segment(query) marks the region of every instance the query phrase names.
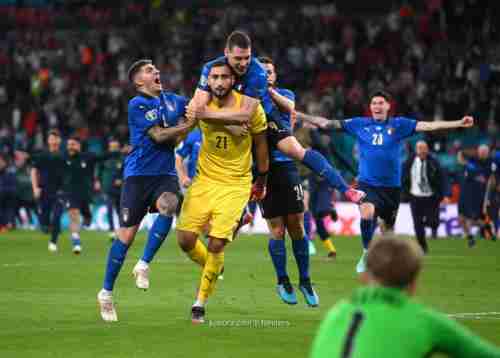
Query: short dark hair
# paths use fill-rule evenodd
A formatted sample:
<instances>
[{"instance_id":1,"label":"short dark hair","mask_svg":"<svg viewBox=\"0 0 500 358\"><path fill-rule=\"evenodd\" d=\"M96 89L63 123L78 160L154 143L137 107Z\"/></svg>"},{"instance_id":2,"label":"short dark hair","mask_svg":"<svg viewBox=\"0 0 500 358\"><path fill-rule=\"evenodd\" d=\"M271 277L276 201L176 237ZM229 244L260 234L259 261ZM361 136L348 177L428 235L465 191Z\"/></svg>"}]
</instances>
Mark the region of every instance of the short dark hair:
<instances>
[{"instance_id":1,"label":"short dark hair","mask_svg":"<svg viewBox=\"0 0 500 358\"><path fill-rule=\"evenodd\" d=\"M221 59L223 60L217 60L211 64L210 71L213 68L217 67L221 67L225 66L229 68L232 74L233 74L233 71L231 67L227 62L225 59Z\"/></svg>"},{"instance_id":2,"label":"short dark hair","mask_svg":"<svg viewBox=\"0 0 500 358\"><path fill-rule=\"evenodd\" d=\"M270 64L274 65L274 64L273 60L269 57L266 56L262 56L258 58L259 59L257 60L263 64Z\"/></svg>"},{"instance_id":3,"label":"short dark hair","mask_svg":"<svg viewBox=\"0 0 500 358\"><path fill-rule=\"evenodd\" d=\"M52 135L57 137L61 137L61 134L59 130L57 129L52 129L48 131L47 136L47 137Z\"/></svg>"},{"instance_id":4,"label":"short dark hair","mask_svg":"<svg viewBox=\"0 0 500 358\"><path fill-rule=\"evenodd\" d=\"M417 277L421 269L423 252L415 242L410 240L390 238L384 238L377 240L373 240L370 245L367 256L366 263L368 273L379 283L384 286L403 289L409 286Z\"/></svg>"},{"instance_id":5,"label":"short dark hair","mask_svg":"<svg viewBox=\"0 0 500 358\"><path fill-rule=\"evenodd\" d=\"M390 93L382 89L377 89L371 93L368 100L369 100L370 103L374 97L382 97L388 102L392 101L392 97Z\"/></svg>"},{"instance_id":6,"label":"short dark hair","mask_svg":"<svg viewBox=\"0 0 500 358\"><path fill-rule=\"evenodd\" d=\"M247 49L251 47L251 42L250 37L246 33L242 31L236 30L231 33L228 37L226 41L226 47L231 51L234 47L238 47L243 49Z\"/></svg>"},{"instance_id":7,"label":"short dark hair","mask_svg":"<svg viewBox=\"0 0 500 358\"><path fill-rule=\"evenodd\" d=\"M68 141L71 140L77 141L77 142L81 143L81 139L78 135L74 134L73 134L68 137Z\"/></svg>"},{"instance_id":8,"label":"short dark hair","mask_svg":"<svg viewBox=\"0 0 500 358\"><path fill-rule=\"evenodd\" d=\"M134 77L137 72L144 66L153 63L152 60L148 59L140 59L135 62L129 67L128 74L128 78L131 83L133 83Z\"/></svg>"}]
</instances>

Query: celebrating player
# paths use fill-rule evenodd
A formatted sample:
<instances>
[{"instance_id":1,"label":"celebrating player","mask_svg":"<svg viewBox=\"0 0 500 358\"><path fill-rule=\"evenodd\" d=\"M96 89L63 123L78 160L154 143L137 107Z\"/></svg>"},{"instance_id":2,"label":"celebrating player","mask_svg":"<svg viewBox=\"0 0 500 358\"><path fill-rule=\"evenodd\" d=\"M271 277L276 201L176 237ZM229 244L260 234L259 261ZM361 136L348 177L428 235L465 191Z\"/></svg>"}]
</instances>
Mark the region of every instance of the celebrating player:
<instances>
[{"instance_id":1,"label":"celebrating player","mask_svg":"<svg viewBox=\"0 0 500 358\"><path fill-rule=\"evenodd\" d=\"M133 270L138 288L147 289L149 285L148 272L150 262L168 234L178 203L177 194L179 190L178 181L175 169L175 156L174 149L178 138L188 132L194 125L193 121L181 121L187 102L186 98L162 90L159 72L150 60L140 60L131 65L128 73L130 82L134 84L138 94L128 102L128 119L132 149L125 161L124 180L120 204L120 228L118 232L118 239L114 241L109 252L103 288L98 292L98 300L102 319L106 321L117 321L117 314L113 303L112 292L115 281L122 266L128 250L134 239L140 224L148 209L160 212L149 232L143 256Z\"/></svg>"},{"instance_id":2,"label":"celebrating player","mask_svg":"<svg viewBox=\"0 0 500 358\"><path fill-rule=\"evenodd\" d=\"M248 133L244 136L235 135L222 125L209 121L201 120L199 124L203 138L198 160L197 174L186 193L179 218L177 237L180 247L191 259L202 267L201 280L196 300L192 307L192 323L204 323L205 304L214 290L218 276L224 265L224 246L233 239L233 232L251 195L260 201L265 194L265 182L269 164L266 136L266 121L263 109L259 104L249 124ZM212 64L207 80L207 85L212 96L208 107L214 111L223 111L241 108L244 96L233 90L235 78L230 68L224 60ZM251 186L252 138L255 148L258 175L253 188ZM208 250L198 237L209 221L210 227L208 234Z\"/></svg>"},{"instance_id":3,"label":"celebrating player","mask_svg":"<svg viewBox=\"0 0 500 358\"><path fill-rule=\"evenodd\" d=\"M291 102L272 89L268 91L267 73L262 65L251 53L251 41L247 34L235 30L227 39L223 56L209 62L204 65L199 83L192 101L190 103L188 110L194 117L229 124L248 124L249 113L253 113L256 105L260 102L264 108L268 123L268 138L271 149L277 148L286 155L301 162L317 174L325 177L330 185L338 189L351 201L357 203L364 197L364 192L350 188L340 175L321 154L311 149L305 150L293 136L289 130L280 126L280 112L292 112ZM242 109L221 111L214 111L206 106L210 99L210 94L207 81L208 75L213 64L224 60L236 74L235 88L246 95ZM279 97L285 106L279 110L272 102Z\"/></svg>"},{"instance_id":4,"label":"celebrating player","mask_svg":"<svg viewBox=\"0 0 500 358\"><path fill-rule=\"evenodd\" d=\"M306 115L302 113L297 113L298 119L306 120L322 128L343 130L357 139L360 153L359 162L359 188L367 194L360 206L361 220L361 231L363 242L363 253L356 268L358 273L365 272L365 265L366 251L373 236L376 225L376 217L382 218L388 231L392 231L395 222L400 200L401 176L402 166L401 159L402 141L417 132L466 127L471 127L474 121L472 117L466 116L456 121L418 121L404 117L395 117L389 116L391 96L384 91L376 91L368 98L372 117L357 117L341 121Z\"/></svg>"},{"instance_id":5,"label":"celebrating player","mask_svg":"<svg viewBox=\"0 0 500 358\"><path fill-rule=\"evenodd\" d=\"M176 151L176 168L179 178L180 183L182 188L187 188L191 183L196 173L197 162L202 139L200 129L195 127L188 135Z\"/></svg>"},{"instance_id":6,"label":"celebrating player","mask_svg":"<svg viewBox=\"0 0 500 358\"><path fill-rule=\"evenodd\" d=\"M312 307L318 306L319 298L311 284L309 269L309 257L308 240L305 236L304 227L304 214L303 191L297 167L293 160L285 155L277 149L273 149L271 153L271 164L268 179L267 194L262 202L263 216L266 220L272 236L269 240L268 248L277 276L277 293L286 304L296 304L297 300L294 289L287 274L285 236L287 231L292 241L292 246L299 273L299 289L303 294L308 305ZM270 90L276 93L290 101L290 106L294 107L295 96L292 91L276 87L277 74L272 59L262 56L259 60L267 71ZM290 112L280 112L279 126L291 132L292 128L290 120ZM276 99L281 101L281 97Z\"/></svg>"}]
</instances>

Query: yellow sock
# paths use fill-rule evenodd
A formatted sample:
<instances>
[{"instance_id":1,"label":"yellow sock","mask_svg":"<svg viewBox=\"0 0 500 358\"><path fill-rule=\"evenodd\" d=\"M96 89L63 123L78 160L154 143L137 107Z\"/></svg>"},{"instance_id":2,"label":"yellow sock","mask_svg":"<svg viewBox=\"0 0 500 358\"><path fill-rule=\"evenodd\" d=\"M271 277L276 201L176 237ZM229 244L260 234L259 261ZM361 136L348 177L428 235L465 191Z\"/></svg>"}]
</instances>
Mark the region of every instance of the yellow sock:
<instances>
[{"instance_id":1,"label":"yellow sock","mask_svg":"<svg viewBox=\"0 0 500 358\"><path fill-rule=\"evenodd\" d=\"M206 246L199 240L197 240L194 248L188 252L187 253L187 254L190 258L192 260L198 264L203 268L205 265L207 261L207 254L208 252Z\"/></svg>"},{"instance_id":2,"label":"yellow sock","mask_svg":"<svg viewBox=\"0 0 500 358\"><path fill-rule=\"evenodd\" d=\"M325 239L327 240L322 240L322 242L324 246L328 252L336 252L336 249L334 245L330 239Z\"/></svg>"},{"instance_id":3,"label":"yellow sock","mask_svg":"<svg viewBox=\"0 0 500 358\"><path fill-rule=\"evenodd\" d=\"M204 304L207 300L209 296L213 293L219 274L224 264L224 253L213 253L209 252L207 258L206 265L205 265L202 273L200 287L198 293L197 299L199 303Z\"/></svg>"}]
</instances>

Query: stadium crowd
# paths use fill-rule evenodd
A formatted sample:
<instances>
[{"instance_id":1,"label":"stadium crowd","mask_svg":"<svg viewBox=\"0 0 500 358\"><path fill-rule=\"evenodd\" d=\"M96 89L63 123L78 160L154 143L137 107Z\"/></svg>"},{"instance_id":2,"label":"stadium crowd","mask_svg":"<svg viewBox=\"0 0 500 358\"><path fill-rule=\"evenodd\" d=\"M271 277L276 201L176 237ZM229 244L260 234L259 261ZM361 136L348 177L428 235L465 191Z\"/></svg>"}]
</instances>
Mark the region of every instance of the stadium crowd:
<instances>
[{"instance_id":1,"label":"stadium crowd","mask_svg":"<svg viewBox=\"0 0 500 358\"><path fill-rule=\"evenodd\" d=\"M135 58L151 57L162 72L162 81L165 87L188 96L192 95L203 62L220 54L221 45L231 28L243 28L252 35L255 54L268 55L275 59L280 73L280 84L297 92L297 108L307 113L340 119L367 112L365 98L374 88L385 87L394 97L393 110L421 120L455 120L465 113L473 115L477 124L474 128L450 133L438 133L415 136L408 144L406 156L410 156L416 140L425 139L447 173L454 200L458 200L458 188L463 179L464 167L459 161L459 152L464 149L473 157L479 144L489 144L493 156L498 145L500 118L500 44L498 25L494 20L498 14L498 5L472 0L455 1L429 0L422 2L402 1L387 13L357 16L325 0L293 7L278 4L225 6L225 2L202 2L200 6L180 6L176 2L154 1L126 1L114 7L112 2L83 4L41 0L21 2L27 6L0 6L0 26L6 35L0 41L0 148L4 163L0 183L3 202L2 214L13 218L20 203L32 203L28 188L26 158L19 151L34 153L43 149L49 129L58 128L65 138L76 133L90 152L104 152L109 137L117 138L123 143L127 141L126 104L132 92L127 84L126 71ZM354 167L357 151L353 138L334 132L327 132L331 148Z\"/></svg>"}]
</instances>

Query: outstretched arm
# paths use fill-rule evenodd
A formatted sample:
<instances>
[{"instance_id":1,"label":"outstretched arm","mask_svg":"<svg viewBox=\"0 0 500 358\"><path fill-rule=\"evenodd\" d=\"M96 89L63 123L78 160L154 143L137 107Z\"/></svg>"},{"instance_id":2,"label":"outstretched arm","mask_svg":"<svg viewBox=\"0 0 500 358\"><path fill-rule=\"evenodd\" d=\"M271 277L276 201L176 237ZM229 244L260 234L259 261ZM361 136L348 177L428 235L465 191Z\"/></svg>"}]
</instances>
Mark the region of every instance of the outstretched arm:
<instances>
[{"instance_id":1,"label":"outstretched arm","mask_svg":"<svg viewBox=\"0 0 500 358\"><path fill-rule=\"evenodd\" d=\"M324 117L310 115L300 112L296 111L297 116L297 120L302 120L322 129L327 129L342 130L342 126L341 121L337 120L330 120Z\"/></svg>"},{"instance_id":2,"label":"outstretched arm","mask_svg":"<svg viewBox=\"0 0 500 358\"><path fill-rule=\"evenodd\" d=\"M421 121L417 122L415 130L418 132L427 131L431 131L444 129L467 128L474 126L474 121L473 117L469 116L464 116L461 120L453 121L435 121L431 122Z\"/></svg>"}]
</instances>

